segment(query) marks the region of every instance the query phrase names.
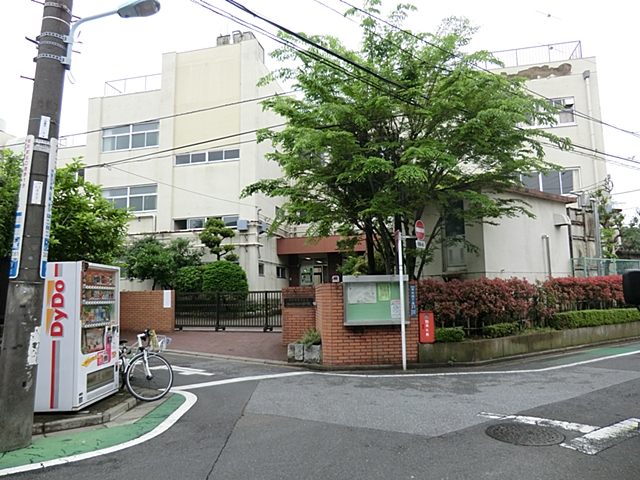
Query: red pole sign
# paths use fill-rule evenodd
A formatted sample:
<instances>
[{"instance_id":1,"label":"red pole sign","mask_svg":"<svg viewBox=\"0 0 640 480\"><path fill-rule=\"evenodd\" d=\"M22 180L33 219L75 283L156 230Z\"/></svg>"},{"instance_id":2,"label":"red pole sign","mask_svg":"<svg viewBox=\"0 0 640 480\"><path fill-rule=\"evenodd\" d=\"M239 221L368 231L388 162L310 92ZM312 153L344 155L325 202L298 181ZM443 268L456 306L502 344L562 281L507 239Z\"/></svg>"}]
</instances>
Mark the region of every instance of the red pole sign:
<instances>
[{"instance_id":1,"label":"red pole sign","mask_svg":"<svg viewBox=\"0 0 640 480\"><path fill-rule=\"evenodd\" d=\"M419 221L416 221L414 229L415 229L415 233L416 237L420 241L424 239L425 235L425 229L424 224L421 220L417 220Z\"/></svg>"},{"instance_id":2,"label":"red pole sign","mask_svg":"<svg viewBox=\"0 0 640 480\"><path fill-rule=\"evenodd\" d=\"M419 343L435 343L435 330L434 317L433 312L419 312Z\"/></svg>"}]
</instances>

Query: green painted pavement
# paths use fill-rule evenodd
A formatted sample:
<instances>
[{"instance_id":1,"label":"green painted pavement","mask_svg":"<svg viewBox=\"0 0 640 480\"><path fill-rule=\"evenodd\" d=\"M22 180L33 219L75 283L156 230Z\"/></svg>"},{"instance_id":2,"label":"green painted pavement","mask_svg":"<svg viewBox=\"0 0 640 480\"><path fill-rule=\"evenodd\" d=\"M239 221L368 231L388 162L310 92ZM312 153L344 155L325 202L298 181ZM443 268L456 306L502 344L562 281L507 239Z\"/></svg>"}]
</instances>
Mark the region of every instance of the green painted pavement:
<instances>
[{"instance_id":1,"label":"green painted pavement","mask_svg":"<svg viewBox=\"0 0 640 480\"><path fill-rule=\"evenodd\" d=\"M75 455L87 453L115 446L137 438L151 431L182 405L187 399L183 396L174 394L152 411L134 423L111 428L103 428L93 431L72 433L65 435L36 439L29 447L2 454L0 454L0 469L39 463Z\"/></svg>"}]
</instances>

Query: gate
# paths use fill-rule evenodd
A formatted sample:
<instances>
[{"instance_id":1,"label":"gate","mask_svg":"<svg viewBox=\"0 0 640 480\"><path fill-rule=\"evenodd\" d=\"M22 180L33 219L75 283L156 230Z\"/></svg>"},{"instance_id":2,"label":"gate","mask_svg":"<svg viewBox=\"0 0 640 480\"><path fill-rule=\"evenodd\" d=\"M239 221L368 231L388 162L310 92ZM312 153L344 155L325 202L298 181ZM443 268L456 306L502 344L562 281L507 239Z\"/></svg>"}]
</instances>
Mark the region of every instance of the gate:
<instances>
[{"instance_id":1,"label":"gate","mask_svg":"<svg viewBox=\"0 0 640 480\"><path fill-rule=\"evenodd\" d=\"M274 327L282 327L281 291L256 291L254 292L219 292L175 293L175 327L181 329L185 327L214 327L216 331L224 330L228 327L259 327L265 331L272 331Z\"/></svg>"}]
</instances>

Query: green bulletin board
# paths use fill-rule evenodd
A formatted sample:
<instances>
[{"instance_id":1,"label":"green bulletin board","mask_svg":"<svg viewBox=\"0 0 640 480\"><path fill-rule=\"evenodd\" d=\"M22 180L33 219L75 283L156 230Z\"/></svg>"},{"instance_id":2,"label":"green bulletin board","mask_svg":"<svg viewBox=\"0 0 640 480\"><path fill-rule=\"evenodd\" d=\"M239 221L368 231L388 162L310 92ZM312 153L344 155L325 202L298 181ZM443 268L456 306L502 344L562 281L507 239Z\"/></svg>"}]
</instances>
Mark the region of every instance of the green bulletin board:
<instances>
[{"instance_id":1,"label":"green bulletin board","mask_svg":"<svg viewBox=\"0 0 640 480\"><path fill-rule=\"evenodd\" d=\"M401 320L399 277L394 275L380 275L370 276L343 276L344 290L344 317L346 326L380 325L387 325L400 324ZM408 306L408 276L404 276L405 310ZM409 324L409 314L405 312L405 324Z\"/></svg>"}]
</instances>

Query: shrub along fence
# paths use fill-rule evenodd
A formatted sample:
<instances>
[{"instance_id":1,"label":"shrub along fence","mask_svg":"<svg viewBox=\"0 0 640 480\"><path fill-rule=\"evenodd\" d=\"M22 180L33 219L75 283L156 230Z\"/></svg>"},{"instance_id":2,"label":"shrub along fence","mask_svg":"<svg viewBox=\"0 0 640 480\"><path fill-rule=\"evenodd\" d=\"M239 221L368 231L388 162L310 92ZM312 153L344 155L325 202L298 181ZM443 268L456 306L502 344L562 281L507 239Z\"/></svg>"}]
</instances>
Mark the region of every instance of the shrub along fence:
<instances>
[{"instance_id":1,"label":"shrub along fence","mask_svg":"<svg viewBox=\"0 0 640 480\"><path fill-rule=\"evenodd\" d=\"M461 328L469 336L480 336L483 328L491 325L516 322L536 327L550 326L554 315L559 312L608 309L624 307L621 276L600 277L579 278L573 277L555 278L533 284L525 280L513 278L508 280L484 278L473 280L442 282L430 279L421 281L418 287L419 308L423 311L433 311L437 328Z\"/></svg>"}]
</instances>

